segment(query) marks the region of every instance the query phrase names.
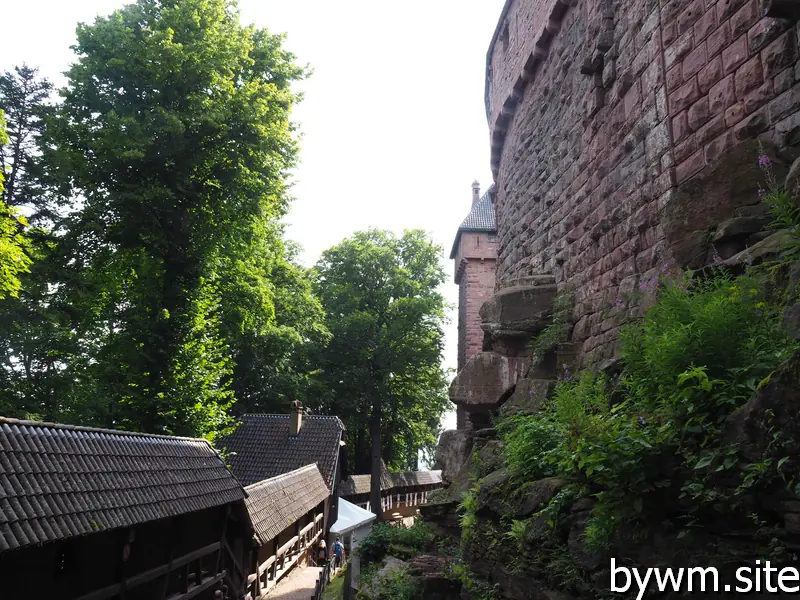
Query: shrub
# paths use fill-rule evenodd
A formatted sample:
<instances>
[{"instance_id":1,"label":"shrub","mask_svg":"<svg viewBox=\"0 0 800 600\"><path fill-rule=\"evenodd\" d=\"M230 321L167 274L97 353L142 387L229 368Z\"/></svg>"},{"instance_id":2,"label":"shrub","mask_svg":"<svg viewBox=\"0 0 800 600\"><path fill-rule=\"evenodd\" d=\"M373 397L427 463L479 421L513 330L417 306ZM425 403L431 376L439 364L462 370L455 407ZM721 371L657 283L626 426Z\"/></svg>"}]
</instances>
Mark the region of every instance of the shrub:
<instances>
[{"instance_id":1,"label":"shrub","mask_svg":"<svg viewBox=\"0 0 800 600\"><path fill-rule=\"evenodd\" d=\"M359 555L366 564L377 563L388 555L398 554L403 555L421 550L433 539L432 528L421 520L416 520L413 526L408 528L394 526L384 523L378 523L372 529L369 535L362 540L358 548Z\"/></svg>"},{"instance_id":2,"label":"shrub","mask_svg":"<svg viewBox=\"0 0 800 600\"><path fill-rule=\"evenodd\" d=\"M735 495L750 487L771 468L768 462L748 466L739 473L743 485L728 499L713 489L710 473L733 468L738 464L735 449L721 445L721 430L724 419L747 399L783 360L796 348L780 327L780 307L770 305L763 282L749 274L734 278L724 273L700 282L690 272L674 279L658 282L658 300L639 323L627 327L622 334L622 357L625 367L612 402L605 376L585 372L558 382L553 395L536 415L512 417L498 427L505 440L504 453L509 468L528 481L554 475L570 480L599 500L585 536L589 547L607 550L618 524L635 518L645 510L651 491L671 487L680 491L688 514L706 502L736 502ZM656 503L652 510L664 510Z\"/></svg>"}]
</instances>

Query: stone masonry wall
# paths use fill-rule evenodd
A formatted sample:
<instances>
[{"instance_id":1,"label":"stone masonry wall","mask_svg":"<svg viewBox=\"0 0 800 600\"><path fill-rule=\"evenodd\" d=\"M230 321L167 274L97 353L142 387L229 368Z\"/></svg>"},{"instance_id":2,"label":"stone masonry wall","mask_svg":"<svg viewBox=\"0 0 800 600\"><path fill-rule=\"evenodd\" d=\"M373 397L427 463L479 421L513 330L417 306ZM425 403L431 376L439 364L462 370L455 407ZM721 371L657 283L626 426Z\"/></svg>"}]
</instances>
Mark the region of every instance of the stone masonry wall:
<instances>
[{"instance_id":1,"label":"stone masonry wall","mask_svg":"<svg viewBox=\"0 0 800 600\"><path fill-rule=\"evenodd\" d=\"M482 350L484 333L481 327L480 307L492 297L495 280L497 242L489 242L489 234L485 232L465 232L461 233L456 265L456 281L459 285L459 303L458 324L459 328L458 347L458 371L462 369L469 358ZM457 429L464 429L468 427L463 410L459 409L457 416Z\"/></svg>"},{"instance_id":2,"label":"stone masonry wall","mask_svg":"<svg viewBox=\"0 0 800 600\"><path fill-rule=\"evenodd\" d=\"M666 264L687 265L689 230L704 230L740 213L741 205L757 201L757 180L735 184L743 198L737 205L724 200L707 209L702 190L715 190L757 159L752 147L736 155L736 146L756 136L777 154L800 143L800 69L797 56L798 28L785 21L763 17L759 0L508 0L490 52L487 86L487 113L490 123L498 225L497 282L552 273L560 287L570 282L575 290L573 341L580 343L583 362L598 362L612 356L623 311L632 309L625 299Z\"/></svg>"}]
</instances>

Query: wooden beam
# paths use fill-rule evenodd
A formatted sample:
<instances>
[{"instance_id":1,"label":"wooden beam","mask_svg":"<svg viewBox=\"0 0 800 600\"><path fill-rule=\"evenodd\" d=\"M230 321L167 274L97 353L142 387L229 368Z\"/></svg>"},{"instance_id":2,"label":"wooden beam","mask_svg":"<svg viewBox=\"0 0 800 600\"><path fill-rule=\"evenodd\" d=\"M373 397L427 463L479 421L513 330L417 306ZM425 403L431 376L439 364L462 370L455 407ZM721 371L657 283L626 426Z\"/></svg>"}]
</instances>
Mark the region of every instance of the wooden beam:
<instances>
[{"instance_id":1,"label":"wooden beam","mask_svg":"<svg viewBox=\"0 0 800 600\"><path fill-rule=\"evenodd\" d=\"M130 589L149 582L165 574L169 571L169 565L165 564L143 572L126 579L126 589ZM217 542L173 560L172 568L179 568L189 564L191 562L208 555L220 549L220 544ZM84 595L75 600L106 600L118 595L122 590L122 584L117 583Z\"/></svg>"},{"instance_id":2,"label":"wooden beam","mask_svg":"<svg viewBox=\"0 0 800 600\"><path fill-rule=\"evenodd\" d=\"M204 578L200 584L194 587L187 592L179 592L168 597L168 600L189 600L212 587L219 582L223 580L226 575L226 571L224 570L216 575Z\"/></svg>"}]
</instances>

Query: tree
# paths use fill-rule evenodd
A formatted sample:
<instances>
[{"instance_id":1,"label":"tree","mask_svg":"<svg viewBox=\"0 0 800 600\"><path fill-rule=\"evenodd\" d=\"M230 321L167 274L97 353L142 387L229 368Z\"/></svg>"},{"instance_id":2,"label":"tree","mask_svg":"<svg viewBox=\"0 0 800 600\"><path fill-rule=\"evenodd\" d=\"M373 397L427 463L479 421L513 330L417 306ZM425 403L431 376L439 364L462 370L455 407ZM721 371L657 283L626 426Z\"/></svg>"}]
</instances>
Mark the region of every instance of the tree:
<instances>
[{"instance_id":1,"label":"tree","mask_svg":"<svg viewBox=\"0 0 800 600\"><path fill-rule=\"evenodd\" d=\"M52 225L54 217L54 195L48 191L44 182L49 181L48 172L55 165L51 164L44 168L43 154L46 123L53 113L53 105L49 102L53 87L49 80L39 77L37 69L22 65L0 75L0 108L5 112L8 122L8 143L0 149L0 165L6 176L6 185L1 198L8 207L19 207L27 209L29 222L36 224L47 222Z\"/></svg>"},{"instance_id":2,"label":"tree","mask_svg":"<svg viewBox=\"0 0 800 600\"><path fill-rule=\"evenodd\" d=\"M354 455L357 473L367 466L359 459L366 454L365 439L371 439L371 457L369 469L372 474L371 503L376 514L380 515L380 460L394 467L414 467L419 449L435 444L439 421L448 404L446 381L441 365L445 302L437 288L446 280L440 262L443 251L418 230L408 231L400 238L387 231L370 230L357 233L324 253L316 268L316 289L327 315L327 325L333 336L330 344L319 352L320 374L316 381L323 409L344 419L348 430L356 436Z\"/></svg>"},{"instance_id":3,"label":"tree","mask_svg":"<svg viewBox=\"0 0 800 600\"><path fill-rule=\"evenodd\" d=\"M282 37L241 25L234 5L226 0L140 0L77 30L76 61L70 69L50 137L58 153L58 164L78 208L64 220L67 232L60 244L70 270L64 294L80 316L75 384L79 397L72 407L84 422L161 433L208 436L224 425L232 398L229 325L237 314L249 324L274 320L274 298L264 249L272 244L272 223L285 213L288 201L286 172L294 164L297 150L289 121L290 109L297 99L289 84L303 75L292 55L281 49ZM223 294L233 289L238 293L229 302Z\"/></svg>"},{"instance_id":4,"label":"tree","mask_svg":"<svg viewBox=\"0 0 800 600\"><path fill-rule=\"evenodd\" d=\"M0 299L10 296L17 296L21 287L19 278L20 274L27 272L32 262L26 251L28 247L28 242L25 235L25 228L28 222L13 208L0 201ZM6 133L6 123L4 111L0 110L0 148L8 144L9 139ZM5 198L4 169L0 173L0 194Z\"/></svg>"}]
</instances>

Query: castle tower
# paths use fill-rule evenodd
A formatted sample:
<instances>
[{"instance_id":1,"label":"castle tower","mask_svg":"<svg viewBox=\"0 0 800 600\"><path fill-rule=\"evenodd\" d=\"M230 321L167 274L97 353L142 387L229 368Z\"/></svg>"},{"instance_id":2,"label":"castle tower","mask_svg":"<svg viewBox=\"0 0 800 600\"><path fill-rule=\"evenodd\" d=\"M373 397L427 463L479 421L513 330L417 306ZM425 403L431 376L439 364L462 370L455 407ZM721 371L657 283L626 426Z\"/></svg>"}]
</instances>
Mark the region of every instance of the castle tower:
<instances>
[{"instance_id":1,"label":"castle tower","mask_svg":"<svg viewBox=\"0 0 800 600\"><path fill-rule=\"evenodd\" d=\"M479 310L483 303L491 299L494 287L497 255L497 234L493 185L481 198L479 182L475 181L472 186L472 199L471 210L457 231L450 257L455 260L455 282L459 287L458 324L458 370L460 371L470 357L482 350L483 340ZM469 427L464 410L459 406L457 416L457 429L465 429Z\"/></svg>"}]
</instances>

